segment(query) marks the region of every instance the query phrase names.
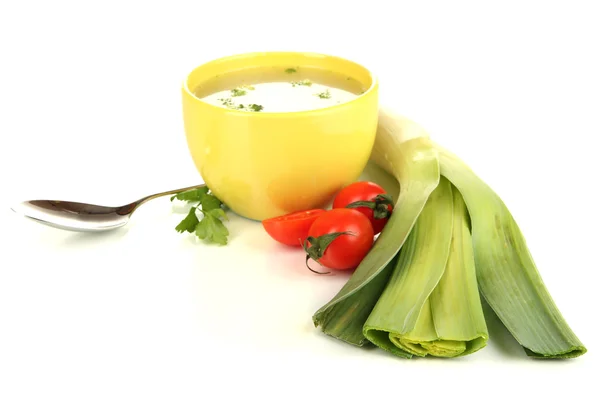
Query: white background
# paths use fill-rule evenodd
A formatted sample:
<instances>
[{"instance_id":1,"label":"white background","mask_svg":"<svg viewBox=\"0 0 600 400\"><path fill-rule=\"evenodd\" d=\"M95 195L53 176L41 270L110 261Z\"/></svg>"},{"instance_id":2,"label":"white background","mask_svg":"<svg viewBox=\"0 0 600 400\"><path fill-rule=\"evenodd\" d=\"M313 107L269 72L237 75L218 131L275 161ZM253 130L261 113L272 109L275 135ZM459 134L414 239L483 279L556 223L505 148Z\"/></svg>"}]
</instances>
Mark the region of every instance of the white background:
<instances>
[{"instance_id":1,"label":"white background","mask_svg":"<svg viewBox=\"0 0 600 400\"><path fill-rule=\"evenodd\" d=\"M226 398L254 394L262 398L527 398L598 398L598 307L599 234L597 140L600 133L599 3L576 1L519 2L279 1L133 1L71 2L57 0L0 2L0 191L0 399L167 399ZM71 199L115 206L154 192L195 184L200 180L188 154L182 127L180 85L187 72L203 62L234 53L264 50L299 50L337 54L363 63L380 75L383 102L426 126L434 138L460 155L503 197L525 234L542 276L564 316L590 351L583 358L563 362L530 360L494 319L489 321L491 340L487 348L471 356L454 360L422 359L409 361L335 342L311 326L311 314L335 294L348 276L318 277L306 271L301 252L284 250L269 240L259 224L231 217L231 243L225 247L206 246L173 231L180 218L167 199L155 200L138 210L127 228L97 236L58 231L23 219L8 209L14 201L35 198Z\"/></svg>"}]
</instances>

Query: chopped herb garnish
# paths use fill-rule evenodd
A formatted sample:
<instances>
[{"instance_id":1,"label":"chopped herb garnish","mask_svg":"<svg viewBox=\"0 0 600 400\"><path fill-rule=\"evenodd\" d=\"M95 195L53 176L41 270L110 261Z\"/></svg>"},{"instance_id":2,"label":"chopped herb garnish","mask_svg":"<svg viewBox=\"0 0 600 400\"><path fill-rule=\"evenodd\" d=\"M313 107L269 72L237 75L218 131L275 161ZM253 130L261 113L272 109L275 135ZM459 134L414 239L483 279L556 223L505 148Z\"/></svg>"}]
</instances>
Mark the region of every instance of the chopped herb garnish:
<instances>
[{"instance_id":1,"label":"chopped herb garnish","mask_svg":"<svg viewBox=\"0 0 600 400\"><path fill-rule=\"evenodd\" d=\"M300 86L312 86L312 82L308 79L305 79L301 81L292 81L291 83L293 87Z\"/></svg>"},{"instance_id":2,"label":"chopped herb garnish","mask_svg":"<svg viewBox=\"0 0 600 400\"><path fill-rule=\"evenodd\" d=\"M253 112L258 112L262 111L264 107L261 105L254 104L250 104L249 106L248 104L248 109Z\"/></svg>"},{"instance_id":3,"label":"chopped herb garnish","mask_svg":"<svg viewBox=\"0 0 600 400\"><path fill-rule=\"evenodd\" d=\"M331 94L329 90L327 88L325 91L317 94L315 95L322 99L329 99L331 98Z\"/></svg>"},{"instance_id":4,"label":"chopped herb garnish","mask_svg":"<svg viewBox=\"0 0 600 400\"><path fill-rule=\"evenodd\" d=\"M239 88L235 88L231 90L231 94L233 97L237 97L246 95L247 93L247 91L243 89Z\"/></svg>"},{"instance_id":5,"label":"chopped herb garnish","mask_svg":"<svg viewBox=\"0 0 600 400\"><path fill-rule=\"evenodd\" d=\"M233 102L231 98L227 98L223 99L218 99L218 101L220 101L222 105L228 108L236 108L236 106Z\"/></svg>"},{"instance_id":6,"label":"chopped herb garnish","mask_svg":"<svg viewBox=\"0 0 600 400\"><path fill-rule=\"evenodd\" d=\"M292 74L290 73L295 73L298 71L294 68L287 68L285 71L285 73Z\"/></svg>"},{"instance_id":7,"label":"chopped herb garnish","mask_svg":"<svg viewBox=\"0 0 600 400\"><path fill-rule=\"evenodd\" d=\"M240 88L243 89L251 90L255 90L255 87L251 85L241 85Z\"/></svg>"},{"instance_id":8,"label":"chopped herb garnish","mask_svg":"<svg viewBox=\"0 0 600 400\"><path fill-rule=\"evenodd\" d=\"M264 107L262 105L254 104L245 105L243 104L235 104L231 98L226 98L224 99L219 99L217 100L221 102L221 104L227 108L232 109L246 111L254 112L258 112L262 111Z\"/></svg>"}]
</instances>

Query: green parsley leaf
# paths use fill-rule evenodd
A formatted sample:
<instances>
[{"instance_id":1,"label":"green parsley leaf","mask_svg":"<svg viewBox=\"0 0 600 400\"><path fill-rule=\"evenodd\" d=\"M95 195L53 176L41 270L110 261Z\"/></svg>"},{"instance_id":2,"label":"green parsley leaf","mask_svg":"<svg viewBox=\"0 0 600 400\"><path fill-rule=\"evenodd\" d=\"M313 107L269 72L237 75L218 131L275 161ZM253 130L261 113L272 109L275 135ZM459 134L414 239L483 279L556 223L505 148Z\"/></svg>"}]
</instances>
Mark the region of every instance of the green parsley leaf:
<instances>
[{"instance_id":1,"label":"green parsley leaf","mask_svg":"<svg viewBox=\"0 0 600 400\"><path fill-rule=\"evenodd\" d=\"M182 192L176 194L171 197L171 201L177 199L182 201L193 202L201 201L203 197L207 194L209 189L205 186L203 187Z\"/></svg>"},{"instance_id":2,"label":"green parsley leaf","mask_svg":"<svg viewBox=\"0 0 600 400\"><path fill-rule=\"evenodd\" d=\"M222 208L218 208L206 212L217 218L223 219L224 220L228 220L228 218L225 212Z\"/></svg>"},{"instance_id":3,"label":"green parsley leaf","mask_svg":"<svg viewBox=\"0 0 600 400\"><path fill-rule=\"evenodd\" d=\"M196 213L197 207L192 207L187 215L176 227L177 232L181 233L185 231L191 233L195 231L199 222Z\"/></svg>"},{"instance_id":4,"label":"green parsley leaf","mask_svg":"<svg viewBox=\"0 0 600 400\"><path fill-rule=\"evenodd\" d=\"M197 189L181 192L173 196L172 200L176 198L184 201L195 202L199 203L191 208L187 216L176 226L176 230L180 233L187 232L194 233L201 239L207 242L217 243L223 245L227 244L229 232L223 221L228 220L225 210L222 208L224 204L215 196L210 191L207 187L203 187ZM200 219L197 216L197 211L202 212L204 218Z\"/></svg>"},{"instance_id":5,"label":"green parsley leaf","mask_svg":"<svg viewBox=\"0 0 600 400\"><path fill-rule=\"evenodd\" d=\"M220 209L222 202L215 196L211 194L207 194L201 199L201 203L203 212L207 212L216 209Z\"/></svg>"},{"instance_id":6,"label":"green parsley leaf","mask_svg":"<svg viewBox=\"0 0 600 400\"><path fill-rule=\"evenodd\" d=\"M229 232L221 220L220 217L224 216L224 210L220 209L214 209L210 211L204 212L204 216L196 226L195 233L200 239L222 245L226 245Z\"/></svg>"},{"instance_id":7,"label":"green parsley leaf","mask_svg":"<svg viewBox=\"0 0 600 400\"><path fill-rule=\"evenodd\" d=\"M286 70L285 68L285 73L292 74L290 73L295 73L298 71L294 68L287 68Z\"/></svg>"}]
</instances>

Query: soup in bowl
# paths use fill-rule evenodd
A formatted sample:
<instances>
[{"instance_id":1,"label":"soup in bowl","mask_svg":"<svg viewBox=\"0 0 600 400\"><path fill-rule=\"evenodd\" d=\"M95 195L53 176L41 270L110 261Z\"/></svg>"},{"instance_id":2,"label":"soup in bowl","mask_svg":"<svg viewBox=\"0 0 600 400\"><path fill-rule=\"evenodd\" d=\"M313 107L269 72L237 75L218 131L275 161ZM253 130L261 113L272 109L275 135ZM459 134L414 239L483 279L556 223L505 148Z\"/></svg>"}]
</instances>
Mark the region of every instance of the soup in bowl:
<instances>
[{"instance_id":1,"label":"soup in bowl","mask_svg":"<svg viewBox=\"0 0 600 400\"><path fill-rule=\"evenodd\" d=\"M337 57L310 53L268 52L246 54L218 59L200 66L189 74L183 85L183 108L186 137L192 158L205 183L235 213L254 220L261 220L293 212L325 206L339 189L357 179L367 163L374 141L377 123L378 95L378 82L368 69L354 62Z\"/></svg>"}]
</instances>

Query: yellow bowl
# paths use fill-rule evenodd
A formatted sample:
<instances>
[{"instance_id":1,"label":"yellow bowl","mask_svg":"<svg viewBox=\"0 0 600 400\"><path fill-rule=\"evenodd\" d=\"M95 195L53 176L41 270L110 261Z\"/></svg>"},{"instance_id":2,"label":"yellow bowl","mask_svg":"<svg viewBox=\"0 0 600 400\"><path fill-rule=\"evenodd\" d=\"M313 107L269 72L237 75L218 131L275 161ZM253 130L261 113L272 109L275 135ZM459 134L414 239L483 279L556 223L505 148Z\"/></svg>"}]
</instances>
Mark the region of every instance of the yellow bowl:
<instances>
[{"instance_id":1,"label":"yellow bowl","mask_svg":"<svg viewBox=\"0 0 600 400\"><path fill-rule=\"evenodd\" d=\"M373 144L377 125L378 93L378 81L364 66L338 57L311 53L285 52L264 52L238 55L212 61L198 67L189 74L183 85L183 114L187 142L193 161L208 187L235 213L250 219L261 220L293 212L324 206L339 189L357 179L367 163ZM194 96L193 91L200 84L217 75L246 68L268 66L286 68L291 65L325 69L344 74L355 79L368 89L363 94L348 102L326 108L294 112L248 112L233 110L209 104Z\"/></svg>"}]
</instances>

